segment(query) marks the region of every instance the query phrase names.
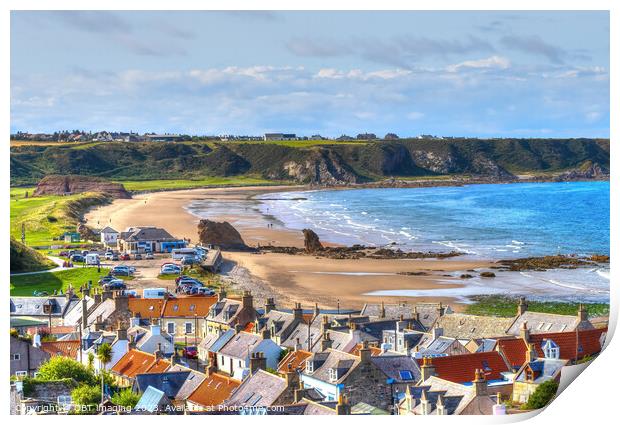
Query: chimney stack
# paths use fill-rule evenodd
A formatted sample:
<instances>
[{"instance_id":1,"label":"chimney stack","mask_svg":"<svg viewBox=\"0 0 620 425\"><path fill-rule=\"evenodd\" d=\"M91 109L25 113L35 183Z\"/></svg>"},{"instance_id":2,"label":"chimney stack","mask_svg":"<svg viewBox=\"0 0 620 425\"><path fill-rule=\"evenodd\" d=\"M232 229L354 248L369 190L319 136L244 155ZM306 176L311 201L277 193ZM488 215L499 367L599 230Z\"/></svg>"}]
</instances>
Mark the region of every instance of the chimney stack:
<instances>
[{"instance_id":1,"label":"chimney stack","mask_svg":"<svg viewBox=\"0 0 620 425\"><path fill-rule=\"evenodd\" d=\"M529 343L530 339L530 332L528 328L527 323L528 322L524 321L521 326L520 331L520 337L527 343L525 344Z\"/></svg>"},{"instance_id":2,"label":"chimney stack","mask_svg":"<svg viewBox=\"0 0 620 425\"><path fill-rule=\"evenodd\" d=\"M82 324L82 329L84 330L87 328L88 324L88 307L86 298L82 298Z\"/></svg>"},{"instance_id":3,"label":"chimney stack","mask_svg":"<svg viewBox=\"0 0 620 425\"><path fill-rule=\"evenodd\" d=\"M115 310L118 311L124 312L129 310L129 297L122 291L117 291L114 295L115 306Z\"/></svg>"},{"instance_id":4,"label":"chimney stack","mask_svg":"<svg viewBox=\"0 0 620 425\"><path fill-rule=\"evenodd\" d=\"M323 334L323 337L321 341L321 351L325 351L329 348L331 348L332 344L333 341L330 338L329 332L325 331Z\"/></svg>"},{"instance_id":5,"label":"chimney stack","mask_svg":"<svg viewBox=\"0 0 620 425\"><path fill-rule=\"evenodd\" d=\"M424 357L423 360L421 368L421 381L425 381L430 378L430 377L435 375L435 368L430 357Z\"/></svg>"},{"instance_id":6,"label":"chimney stack","mask_svg":"<svg viewBox=\"0 0 620 425\"><path fill-rule=\"evenodd\" d=\"M112 291L108 290L104 290L102 293L102 301L113 298L113 295Z\"/></svg>"},{"instance_id":7,"label":"chimney stack","mask_svg":"<svg viewBox=\"0 0 620 425\"><path fill-rule=\"evenodd\" d=\"M302 398L304 398L306 394L307 391L304 386L302 381L300 379L298 383L298 389L297 387L294 391L294 402L297 403L301 402Z\"/></svg>"},{"instance_id":8,"label":"chimney stack","mask_svg":"<svg viewBox=\"0 0 620 425\"><path fill-rule=\"evenodd\" d=\"M266 301L264 308L265 310L265 314L269 313L271 311L276 309L274 298L267 298Z\"/></svg>"},{"instance_id":9,"label":"chimney stack","mask_svg":"<svg viewBox=\"0 0 620 425\"><path fill-rule=\"evenodd\" d=\"M385 318L386 316L385 305L383 301L381 301L380 313L379 317L381 318Z\"/></svg>"},{"instance_id":10,"label":"chimney stack","mask_svg":"<svg viewBox=\"0 0 620 425\"><path fill-rule=\"evenodd\" d=\"M259 369L266 370L267 368L267 360L264 356L264 352L254 352L256 353L251 353L250 358L250 371L253 376Z\"/></svg>"},{"instance_id":11,"label":"chimney stack","mask_svg":"<svg viewBox=\"0 0 620 425\"><path fill-rule=\"evenodd\" d=\"M93 296L95 304L98 305L102 300L102 296L100 292L96 287L94 291L94 296Z\"/></svg>"},{"instance_id":12,"label":"chimney stack","mask_svg":"<svg viewBox=\"0 0 620 425\"><path fill-rule=\"evenodd\" d=\"M319 303L315 303L314 314L314 318L318 317L320 314L320 310L318 304Z\"/></svg>"},{"instance_id":13,"label":"chimney stack","mask_svg":"<svg viewBox=\"0 0 620 425\"><path fill-rule=\"evenodd\" d=\"M475 396L488 395L488 385L482 369L476 369L475 374L475 378L473 382L474 392Z\"/></svg>"},{"instance_id":14,"label":"chimney stack","mask_svg":"<svg viewBox=\"0 0 620 425\"><path fill-rule=\"evenodd\" d=\"M131 335L129 338L128 350L129 349L136 349L135 335Z\"/></svg>"},{"instance_id":15,"label":"chimney stack","mask_svg":"<svg viewBox=\"0 0 620 425\"><path fill-rule=\"evenodd\" d=\"M329 321L329 317L326 315L325 314L322 318L321 328L322 332L324 332L332 327Z\"/></svg>"},{"instance_id":16,"label":"chimney stack","mask_svg":"<svg viewBox=\"0 0 620 425\"><path fill-rule=\"evenodd\" d=\"M158 346L154 353L153 353L156 358L156 360L159 360L163 358L163 353L161 349L161 343L158 343Z\"/></svg>"},{"instance_id":17,"label":"chimney stack","mask_svg":"<svg viewBox=\"0 0 620 425\"><path fill-rule=\"evenodd\" d=\"M445 313L445 308L442 303L443 302L440 302L437 310L440 317L442 317Z\"/></svg>"},{"instance_id":18,"label":"chimney stack","mask_svg":"<svg viewBox=\"0 0 620 425\"><path fill-rule=\"evenodd\" d=\"M253 298L251 294L251 292L247 290L243 292L242 299L242 308L245 308L249 309L253 308Z\"/></svg>"},{"instance_id":19,"label":"chimney stack","mask_svg":"<svg viewBox=\"0 0 620 425\"><path fill-rule=\"evenodd\" d=\"M294 319L299 320L303 320L303 310L300 303L295 303L295 306L293 310Z\"/></svg>"},{"instance_id":20,"label":"chimney stack","mask_svg":"<svg viewBox=\"0 0 620 425\"><path fill-rule=\"evenodd\" d=\"M365 364L369 362L370 360L371 355L371 351L369 347L368 340L367 342L366 340L362 342L362 346L359 352L361 364Z\"/></svg>"},{"instance_id":21,"label":"chimney stack","mask_svg":"<svg viewBox=\"0 0 620 425\"><path fill-rule=\"evenodd\" d=\"M156 335L160 335L161 333L161 327L157 319L152 319L152 321L150 327L151 334L154 336Z\"/></svg>"},{"instance_id":22,"label":"chimney stack","mask_svg":"<svg viewBox=\"0 0 620 425\"><path fill-rule=\"evenodd\" d=\"M526 347L527 345L526 352L526 362L529 363L537 359L538 355L536 350L533 344L527 342Z\"/></svg>"},{"instance_id":23,"label":"chimney stack","mask_svg":"<svg viewBox=\"0 0 620 425\"><path fill-rule=\"evenodd\" d=\"M297 351L301 350L302 346L301 348L300 338L296 338L295 343L294 350Z\"/></svg>"},{"instance_id":24,"label":"chimney stack","mask_svg":"<svg viewBox=\"0 0 620 425\"><path fill-rule=\"evenodd\" d=\"M436 326L431 330L433 340L437 339L438 337L443 336L443 328Z\"/></svg>"},{"instance_id":25,"label":"chimney stack","mask_svg":"<svg viewBox=\"0 0 620 425\"><path fill-rule=\"evenodd\" d=\"M580 302L577 316L580 323L588 320L588 314L585 308L584 304L581 303Z\"/></svg>"},{"instance_id":26,"label":"chimney stack","mask_svg":"<svg viewBox=\"0 0 620 425\"><path fill-rule=\"evenodd\" d=\"M218 293L218 301L223 301L227 296L227 294L223 285L222 285Z\"/></svg>"},{"instance_id":27,"label":"chimney stack","mask_svg":"<svg viewBox=\"0 0 620 425\"><path fill-rule=\"evenodd\" d=\"M127 340L127 329L122 325L120 319L117 324L117 340Z\"/></svg>"},{"instance_id":28,"label":"chimney stack","mask_svg":"<svg viewBox=\"0 0 620 425\"><path fill-rule=\"evenodd\" d=\"M336 406L336 414L339 415L350 415L351 413L351 407L348 400L347 396L341 393L340 393L338 397L338 402Z\"/></svg>"},{"instance_id":29,"label":"chimney stack","mask_svg":"<svg viewBox=\"0 0 620 425\"><path fill-rule=\"evenodd\" d=\"M85 285L82 290L83 297L90 297L90 287L89 285Z\"/></svg>"},{"instance_id":30,"label":"chimney stack","mask_svg":"<svg viewBox=\"0 0 620 425\"><path fill-rule=\"evenodd\" d=\"M528 305L526 301L525 297L520 297L517 309L517 316L521 316L522 315L527 311Z\"/></svg>"},{"instance_id":31,"label":"chimney stack","mask_svg":"<svg viewBox=\"0 0 620 425\"><path fill-rule=\"evenodd\" d=\"M285 374L286 384L287 382L287 388L288 388L293 391L297 388L299 387L299 381L300 381L298 373L292 369L290 364L287 365L287 370Z\"/></svg>"}]
</instances>

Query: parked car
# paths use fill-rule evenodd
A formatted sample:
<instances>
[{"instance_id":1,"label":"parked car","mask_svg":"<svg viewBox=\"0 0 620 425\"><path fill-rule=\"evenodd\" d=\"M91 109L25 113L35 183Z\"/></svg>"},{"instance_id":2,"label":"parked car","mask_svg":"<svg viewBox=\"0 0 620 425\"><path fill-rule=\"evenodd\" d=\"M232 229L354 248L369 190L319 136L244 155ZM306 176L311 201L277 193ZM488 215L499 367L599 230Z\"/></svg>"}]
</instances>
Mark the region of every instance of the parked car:
<instances>
[{"instance_id":1,"label":"parked car","mask_svg":"<svg viewBox=\"0 0 620 425\"><path fill-rule=\"evenodd\" d=\"M199 295L210 296L215 295L215 290L211 289L213 288L204 287L200 287L202 288L197 288L197 295Z\"/></svg>"},{"instance_id":2,"label":"parked car","mask_svg":"<svg viewBox=\"0 0 620 425\"><path fill-rule=\"evenodd\" d=\"M204 286L203 282L200 281L196 279L189 277L185 276L178 280L177 285L186 284L192 284L198 286Z\"/></svg>"},{"instance_id":3,"label":"parked car","mask_svg":"<svg viewBox=\"0 0 620 425\"><path fill-rule=\"evenodd\" d=\"M112 261L118 261L119 259L119 255L117 253L113 253L112 257L111 258Z\"/></svg>"},{"instance_id":4,"label":"parked car","mask_svg":"<svg viewBox=\"0 0 620 425\"><path fill-rule=\"evenodd\" d=\"M68 251L60 251L58 255L61 257L68 257L69 255Z\"/></svg>"},{"instance_id":5,"label":"parked car","mask_svg":"<svg viewBox=\"0 0 620 425\"><path fill-rule=\"evenodd\" d=\"M138 253L134 255L134 260L142 260L143 258L142 254Z\"/></svg>"},{"instance_id":6,"label":"parked car","mask_svg":"<svg viewBox=\"0 0 620 425\"><path fill-rule=\"evenodd\" d=\"M107 251L104 256L105 259L108 260L112 260L112 259L115 254L113 251Z\"/></svg>"},{"instance_id":7,"label":"parked car","mask_svg":"<svg viewBox=\"0 0 620 425\"><path fill-rule=\"evenodd\" d=\"M184 265L191 265L196 264L198 263L196 259L194 258L189 257L185 257L181 260L181 264Z\"/></svg>"},{"instance_id":8,"label":"parked car","mask_svg":"<svg viewBox=\"0 0 620 425\"><path fill-rule=\"evenodd\" d=\"M198 356L198 352L196 347L187 347L183 350L183 354L186 358L191 359L196 359Z\"/></svg>"},{"instance_id":9,"label":"parked car","mask_svg":"<svg viewBox=\"0 0 620 425\"><path fill-rule=\"evenodd\" d=\"M153 253L149 252L147 252L145 256L145 259L150 260L154 259L154 257Z\"/></svg>"},{"instance_id":10,"label":"parked car","mask_svg":"<svg viewBox=\"0 0 620 425\"><path fill-rule=\"evenodd\" d=\"M87 256L85 255L89 254L89 250L82 250L81 253L83 256Z\"/></svg>"},{"instance_id":11,"label":"parked car","mask_svg":"<svg viewBox=\"0 0 620 425\"><path fill-rule=\"evenodd\" d=\"M175 283L178 285L181 280L184 279L193 279L190 276L186 275L181 275L175 279Z\"/></svg>"},{"instance_id":12,"label":"parked car","mask_svg":"<svg viewBox=\"0 0 620 425\"><path fill-rule=\"evenodd\" d=\"M79 254L75 254L70 257L70 260L75 263L82 262L86 261L85 260L85 257Z\"/></svg>"},{"instance_id":13,"label":"parked car","mask_svg":"<svg viewBox=\"0 0 620 425\"><path fill-rule=\"evenodd\" d=\"M122 265L117 266L113 267L110 273L115 276L120 275L125 276L129 276L133 273L130 267Z\"/></svg>"},{"instance_id":14,"label":"parked car","mask_svg":"<svg viewBox=\"0 0 620 425\"><path fill-rule=\"evenodd\" d=\"M104 290L122 290L126 289L126 285L124 281L120 279L113 279L113 280L103 285Z\"/></svg>"},{"instance_id":15,"label":"parked car","mask_svg":"<svg viewBox=\"0 0 620 425\"><path fill-rule=\"evenodd\" d=\"M98 283L101 285L111 282L111 281L116 279L113 275L109 274L99 279Z\"/></svg>"},{"instance_id":16,"label":"parked car","mask_svg":"<svg viewBox=\"0 0 620 425\"><path fill-rule=\"evenodd\" d=\"M177 274L181 273L181 269L179 266L175 265L168 265L168 264L161 267L160 273L165 275L168 274Z\"/></svg>"},{"instance_id":17,"label":"parked car","mask_svg":"<svg viewBox=\"0 0 620 425\"><path fill-rule=\"evenodd\" d=\"M125 261L130 260L130 255L126 253L120 255L120 260Z\"/></svg>"},{"instance_id":18,"label":"parked car","mask_svg":"<svg viewBox=\"0 0 620 425\"><path fill-rule=\"evenodd\" d=\"M47 296L50 294L46 291L36 290L33 292L33 296L40 297Z\"/></svg>"}]
</instances>

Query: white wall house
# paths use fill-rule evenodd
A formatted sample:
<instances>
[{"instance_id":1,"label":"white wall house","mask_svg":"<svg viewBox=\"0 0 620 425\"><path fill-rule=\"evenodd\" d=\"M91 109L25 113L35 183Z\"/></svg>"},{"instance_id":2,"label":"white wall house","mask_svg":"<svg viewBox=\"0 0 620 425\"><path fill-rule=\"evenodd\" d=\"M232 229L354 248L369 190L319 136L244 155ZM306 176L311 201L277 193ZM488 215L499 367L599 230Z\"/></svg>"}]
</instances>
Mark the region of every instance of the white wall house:
<instances>
[{"instance_id":1,"label":"white wall house","mask_svg":"<svg viewBox=\"0 0 620 425\"><path fill-rule=\"evenodd\" d=\"M119 235L119 232L108 226L103 229L102 229L100 233L101 241L105 246L109 247L116 246Z\"/></svg>"}]
</instances>

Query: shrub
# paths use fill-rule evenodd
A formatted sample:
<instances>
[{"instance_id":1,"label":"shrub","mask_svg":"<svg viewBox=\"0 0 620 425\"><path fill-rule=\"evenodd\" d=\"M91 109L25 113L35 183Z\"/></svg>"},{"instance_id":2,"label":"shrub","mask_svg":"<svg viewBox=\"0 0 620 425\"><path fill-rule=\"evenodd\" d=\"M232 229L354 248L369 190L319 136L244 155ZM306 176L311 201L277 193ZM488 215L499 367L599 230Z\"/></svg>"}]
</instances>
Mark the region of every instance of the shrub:
<instances>
[{"instance_id":1,"label":"shrub","mask_svg":"<svg viewBox=\"0 0 620 425\"><path fill-rule=\"evenodd\" d=\"M118 406L122 406L128 408L134 408L138 402L140 398L139 394L133 392L130 388L126 388L114 394L111 399L112 403Z\"/></svg>"},{"instance_id":2,"label":"shrub","mask_svg":"<svg viewBox=\"0 0 620 425\"><path fill-rule=\"evenodd\" d=\"M41 366L39 370L38 379L42 381L49 381L58 380L66 378L73 378L77 383L92 384L96 384L96 379L93 373L86 367L75 360L65 357L57 356L52 358Z\"/></svg>"},{"instance_id":3,"label":"shrub","mask_svg":"<svg viewBox=\"0 0 620 425\"><path fill-rule=\"evenodd\" d=\"M72 400L78 411L85 413L90 412L96 412L97 407L101 400L100 388L97 386L83 384L73 390L71 393Z\"/></svg>"},{"instance_id":4,"label":"shrub","mask_svg":"<svg viewBox=\"0 0 620 425\"><path fill-rule=\"evenodd\" d=\"M553 380L549 380L539 385L536 389L533 394L530 395L528 401L525 405L526 409L539 409L545 407L555 396L559 386L557 382Z\"/></svg>"}]
</instances>

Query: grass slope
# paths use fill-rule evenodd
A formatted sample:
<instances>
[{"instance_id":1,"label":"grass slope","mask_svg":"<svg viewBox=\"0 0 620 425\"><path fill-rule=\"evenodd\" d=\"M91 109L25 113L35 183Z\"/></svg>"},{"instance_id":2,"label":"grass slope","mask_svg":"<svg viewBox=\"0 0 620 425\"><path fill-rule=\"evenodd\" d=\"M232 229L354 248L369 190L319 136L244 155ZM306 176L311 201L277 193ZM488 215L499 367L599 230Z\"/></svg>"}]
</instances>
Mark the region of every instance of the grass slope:
<instances>
[{"instance_id":1,"label":"grass slope","mask_svg":"<svg viewBox=\"0 0 620 425\"><path fill-rule=\"evenodd\" d=\"M17 273L30 272L50 269L56 266L54 262L50 260L40 253L13 239L10 240L10 273Z\"/></svg>"},{"instance_id":2,"label":"grass slope","mask_svg":"<svg viewBox=\"0 0 620 425\"><path fill-rule=\"evenodd\" d=\"M54 243L53 239L68 231L75 231L81 213L90 206L101 205L109 202L109 198L100 194L88 193L66 196L45 196L24 198L25 189L11 189L10 214L10 235L17 240L21 240L21 226L25 224L26 236L26 244L30 246L48 245ZM32 191L28 191L30 196Z\"/></svg>"},{"instance_id":3,"label":"grass slope","mask_svg":"<svg viewBox=\"0 0 620 425\"><path fill-rule=\"evenodd\" d=\"M487 315L503 317L514 317L517 311L518 299L513 297L509 297L498 295L490 296L475 296L470 298L475 302L467 307L466 313L477 315ZM528 311L577 316L579 303L567 302L550 302L528 301ZM590 316L605 316L609 314L609 304L603 303L590 303L585 305L586 310Z\"/></svg>"},{"instance_id":4,"label":"grass slope","mask_svg":"<svg viewBox=\"0 0 620 425\"><path fill-rule=\"evenodd\" d=\"M108 269L103 268L98 273L96 267L85 267L77 266L74 268L57 272L47 272L35 274L10 277L10 296L32 296L34 291L46 291L51 294L56 290L65 292L70 284L76 289L92 280L93 287L99 287L97 281L108 273Z\"/></svg>"},{"instance_id":5,"label":"grass slope","mask_svg":"<svg viewBox=\"0 0 620 425\"><path fill-rule=\"evenodd\" d=\"M116 182L122 183L127 190L132 191L150 191L161 190L184 189L188 189L209 186L238 186L261 185L273 185L287 182L271 181L266 179L247 176L238 176L236 177L207 177L199 179L176 179L164 180L166 179L141 181L131 180L121 180Z\"/></svg>"}]
</instances>

